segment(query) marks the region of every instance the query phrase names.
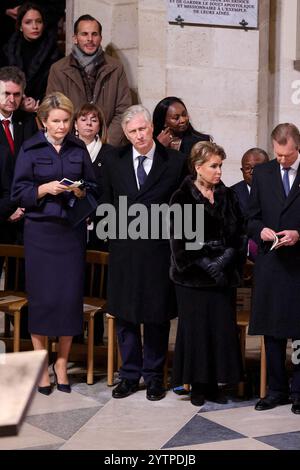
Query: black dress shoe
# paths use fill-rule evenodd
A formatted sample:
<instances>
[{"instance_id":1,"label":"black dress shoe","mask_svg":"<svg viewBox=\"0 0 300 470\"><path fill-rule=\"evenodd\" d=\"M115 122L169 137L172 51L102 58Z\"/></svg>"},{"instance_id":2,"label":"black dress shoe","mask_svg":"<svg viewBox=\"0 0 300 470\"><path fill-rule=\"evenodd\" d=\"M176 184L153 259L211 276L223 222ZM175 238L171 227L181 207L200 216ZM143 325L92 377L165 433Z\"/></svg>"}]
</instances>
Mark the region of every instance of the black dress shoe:
<instances>
[{"instance_id":1,"label":"black dress shoe","mask_svg":"<svg viewBox=\"0 0 300 470\"><path fill-rule=\"evenodd\" d=\"M227 404L228 400L222 388L219 388L217 384L213 385L209 385L205 394L206 399L209 401L220 404Z\"/></svg>"},{"instance_id":2,"label":"black dress shoe","mask_svg":"<svg viewBox=\"0 0 300 470\"><path fill-rule=\"evenodd\" d=\"M255 410L259 411L263 411L275 408L276 407L281 405L285 405L290 403L290 400L286 397L274 397L269 395L262 399L257 402L255 406Z\"/></svg>"},{"instance_id":3,"label":"black dress shoe","mask_svg":"<svg viewBox=\"0 0 300 470\"><path fill-rule=\"evenodd\" d=\"M205 396L200 392L194 391L194 393L192 389L191 394L191 404L193 404L195 406L202 406L205 402Z\"/></svg>"},{"instance_id":4,"label":"black dress shoe","mask_svg":"<svg viewBox=\"0 0 300 470\"><path fill-rule=\"evenodd\" d=\"M164 398L166 394L166 391L161 381L153 380L147 385L147 387L146 398L151 401L156 401L160 400Z\"/></svg>"},{"instance_id":5,"label":"black dress shoe","mask_svg":"<svg viewBox=\"0 0 300 470\"><path fill-rule=\"evenodd\" d=\"M112 397L115 398L119 399L120 398L124 398L138 391L139 387L139 382L137 381L131 381L125 378L121 380L121 381L117 386L112 392Z\"/></svg>"},{"instance_id":6,"label":"black dress shoe","mask_svg":"<svg viewBox=\"0 0 300 470\"><path fill-rule=\"evenodd\" d=\"M62 384L58 383L58 380L57 375L55 369L55 365L54 362L52 367L53 369L54 379L57 386L57 390L66 393L71 393L71 388L70 384Z\"/></svg>"},{"instance_id":7,"label":"black dress shoe","mask_svg":"<svg viewBox=\"0 0 300 470\"><path fill-rule=\"evenodd\" d=\"M195 406L201 406L203 405L205 401L205 397L204 392L205 388L204 384L198 383L192 383L191 386L191 403Z\"/></svg>"},{"instance_id":8,"label":"black dress shoe","mask_svg":"<svg viewBox=\"0 0 300 470\"><path fill-rule=\"evenodd\" d=\"M38 392L44 395L48 395L47 396L51 394L52 393L52 389L51 385L47 386L38 386Z\"/></svg>"},{"instance_id":9,"label":"black dress shoe","mask_svg":"<svg viewBox=\"0 0 300 470\"><path fill-rule=\"evenodd\" d=\"M291 409L291 411L295 414L300 414L300 398L295 398L297 399L293 399L292 402L293 403Z\"/></svg>"}]
</instances>

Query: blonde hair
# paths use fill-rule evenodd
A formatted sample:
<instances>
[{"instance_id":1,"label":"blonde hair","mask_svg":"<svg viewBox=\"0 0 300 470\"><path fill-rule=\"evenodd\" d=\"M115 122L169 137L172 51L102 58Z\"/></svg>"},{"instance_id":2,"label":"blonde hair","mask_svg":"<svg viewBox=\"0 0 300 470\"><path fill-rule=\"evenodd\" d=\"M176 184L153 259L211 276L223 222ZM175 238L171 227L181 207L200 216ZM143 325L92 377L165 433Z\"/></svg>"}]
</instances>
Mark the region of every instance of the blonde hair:
<instances>
[{"instance_id":1,"label":"blonde hair","mask_svg":"<svg viewBox=\"0 0 300 470\"><path fill-rule=\"evenodd\" d=\"M72 102L65 95L60 92L54 92L46 95L38 109L37 113L38 119L42 122L47 120L50 112L54 109L59 109L65 111L70 114L72 120L74 113L74 108Z\"/></svg>"},{"instance_id":2,"label":"blonde hair","mask_svg":"<svg viewBox=\"0 0 300 470\"><path fill-rule=\"evenodd\" d=\"M217 155L223 160L227 157L223 148L215 143L207 141L198 141L192 148L191 153L188 160L189 168L194 177L196 173L195 167L204 163L209 160L212 155Z\"/></svg>"}]
</instances>

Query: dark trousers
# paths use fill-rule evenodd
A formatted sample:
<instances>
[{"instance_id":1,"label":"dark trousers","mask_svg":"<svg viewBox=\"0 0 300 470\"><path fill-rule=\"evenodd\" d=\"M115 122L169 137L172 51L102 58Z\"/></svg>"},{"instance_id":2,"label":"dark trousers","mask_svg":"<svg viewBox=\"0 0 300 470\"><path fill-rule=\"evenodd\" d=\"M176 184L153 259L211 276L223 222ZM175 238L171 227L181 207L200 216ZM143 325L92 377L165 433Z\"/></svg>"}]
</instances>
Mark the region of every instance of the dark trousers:
<instances>
[{"instance_id":1,"label":"dark trousers","mask_svg":"<svg viewBox=\"0 0 300 470\"><path fill-rule=\"evenodd\" d=\"M283 397L289 395L289 388L286 367L286 356L287 338L277 338L270 336L264 336L267 363L269 395L276 397ZM300 398L300 364L293 364L293 371L290 389L291 398Z\"/></svg>"},{"instance_id":2,"label":"dark trousers","mask_svg":"<svg viewBox=\"0 0 300 470\"><path fill-rule=\"evenodd\" d=\"M137 325L117 318L117 330L118 342L122 360L122 365L120 369L120 378L134 381L138 381L142 375L146 384L148 384L153 380L163 380L163 374L164 366L168 350L168 342L170 325L169 321L158 324L148 323L144 324L143 345L141 335L141 324Z\"/></svg>"}]
</instances>

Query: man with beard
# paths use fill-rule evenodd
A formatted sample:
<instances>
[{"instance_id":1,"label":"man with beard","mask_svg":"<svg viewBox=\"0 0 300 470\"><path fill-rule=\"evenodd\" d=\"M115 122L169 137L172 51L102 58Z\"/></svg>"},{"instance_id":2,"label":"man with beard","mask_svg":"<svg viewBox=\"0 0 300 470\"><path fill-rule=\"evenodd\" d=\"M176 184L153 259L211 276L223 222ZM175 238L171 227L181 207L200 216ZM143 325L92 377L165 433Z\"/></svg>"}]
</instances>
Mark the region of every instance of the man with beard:
<instances>
[{"instance_id":1,"label":"man with beard","mask_svg":"<svg viewBox=\"0 0 300 470\"><path fill-rule=\"evenodd\" d=\"M102 35L102 26L96 19L89 15L81 15L74 24L73 46L71 54L53 64L50 70L47 88L47 92L60 91L66 95L73 103L76 110L86 102L97 104L103 110L108 128L109 143L116 146L121 144L124 137L120 122L122 113L131 105L131 96L123 66L119 61L107 55L101 47Z\"/></svg>"}]
</instances>

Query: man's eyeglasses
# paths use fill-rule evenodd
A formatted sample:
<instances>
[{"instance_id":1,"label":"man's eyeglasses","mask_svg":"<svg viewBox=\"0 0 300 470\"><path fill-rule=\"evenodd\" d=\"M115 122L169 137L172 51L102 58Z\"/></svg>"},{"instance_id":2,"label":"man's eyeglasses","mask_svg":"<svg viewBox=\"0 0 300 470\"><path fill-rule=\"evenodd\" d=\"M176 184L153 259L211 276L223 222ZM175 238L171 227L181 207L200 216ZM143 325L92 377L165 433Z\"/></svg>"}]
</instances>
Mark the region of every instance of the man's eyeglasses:
<instances>
[{"instance_id":1,"label":"man's eyeglasses","mask_svg":"<svg viewBox=\"0 0 300 470\"><path fill-rule=\"evenodd\" d=\"M242 167L241 170L243 173L252 173L254 169L254 167L248 166L250 167L246 166L248 167Z\"/></svg>"}]
</instances>

